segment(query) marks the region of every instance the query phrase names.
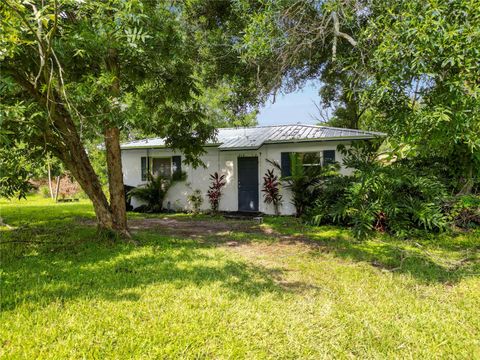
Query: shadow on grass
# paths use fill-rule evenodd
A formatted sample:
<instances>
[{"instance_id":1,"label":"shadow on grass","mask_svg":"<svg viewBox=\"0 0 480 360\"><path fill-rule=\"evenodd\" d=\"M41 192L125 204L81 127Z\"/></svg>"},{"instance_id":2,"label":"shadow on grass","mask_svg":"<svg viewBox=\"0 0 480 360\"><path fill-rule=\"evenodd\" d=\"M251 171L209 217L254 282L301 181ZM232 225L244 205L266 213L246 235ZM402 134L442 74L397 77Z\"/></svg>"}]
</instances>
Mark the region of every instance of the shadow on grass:
<instances>
[{"instance_id":1,"label":"shadow on grass","mask_svg":"<svg viewBox=\"0 0 480 360\"><path fill-rule=\"evenodd\" d=\"M139 232L136 236L143 245L137 248L124 243L114 243L98 239L95 228L66 220L62 223L18 228L17 230L1 230L1 241L14 241L0 246L1 310L9 310L24 302L42 304L79 298L106 299L114 301L135 301L141 297L141 288L151 285L172 286L180 288L191 286L202 287L207 286L220 287L227 297L256 296L266 293L278 295L310 289L307 283L282 283L284 269L263 267L239 260L223 251L213 250L219 245L231 244L266 243L273 246L277 243L305 243L311 248L310 256L319 261L325 252L349 261L367 263L377 268L397 274L409 274L421 282L453 284L469 276L478 276L480 272L478 253L480 240L473 238L461 241L449 240L456 244L443 246L441 241L436 248L431 239L420 243L389 238L355 242L348 231L332 227L313 228L291 222L296 220L284 220L278 224L267 220L266 225L273 229L273 233L258 230L249 232L219 232L213 235L200 234L195 237L176 235L174 231L165 233L157 229ZM252 223L252 229L258 227Z\"/></svg>"},{"instance_id":2,"label":"shadow on grass","mask_svg":"<svg viewBox=\"0 0 480 360\"><path fill-rule=\"evenodd\" d=\"M318 256L319 252L327 252L345 260L368 263L375 267L398 274L408 274L420 281L427 283L443 283L452 284L470 276L480 276L480 232L460 235L449 235L445 234L422 239L402 240L384 236L364 241L355 241L348 230L331 226L319 227L312 227L301 224L297 219L289 218L272 218L267 224L277 233L289 234L295 238L312 246L311 256Z\"/></svg>"},{"instance_id":3,"label":"shadow on grass","mask_svg":"<svg viewBox=\"0 0 480 360\"><path fill-rule=\"evenodd\" d=\"M53 229L38 227L13 231L2 231L3 235L11 241L29 238L37 243L23 243L3 244L0 250L4 254L0 269L2 286L1 311L14 309L18 304L27 303L47 304L51 302L82 298L135 301L141 297L141 288L151 285L163 285L181 288L193 285L197 287L212 286L222 288L226 296L258 296L265 292L279 295L296 289L287 289L277 282L284 270L278 269L269 269L239 260L215 248L213 244L146 233L137 236L143 245L136 247L123 243L100 242L95 240L95 230L90 227L71 225ZM37 242L44 238L50 241Z\"/></svg>"}]
</instances>

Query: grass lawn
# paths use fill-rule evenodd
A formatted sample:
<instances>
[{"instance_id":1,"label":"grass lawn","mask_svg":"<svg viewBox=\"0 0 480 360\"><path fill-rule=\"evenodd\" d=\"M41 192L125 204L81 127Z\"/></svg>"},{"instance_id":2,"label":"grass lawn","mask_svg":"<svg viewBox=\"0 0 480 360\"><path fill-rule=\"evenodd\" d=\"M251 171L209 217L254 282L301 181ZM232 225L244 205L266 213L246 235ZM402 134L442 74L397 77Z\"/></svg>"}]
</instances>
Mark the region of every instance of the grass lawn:
<instances>
[{"instance_id":1,"label":"grass lawn","mask_svg":"<svg viewBox=\"0 0 480 360\"><path fill-rule=\"evenodd\" d=\"M52 358L97 358L101 359L154 358L377 358L480 358L480 232L457 235L444 235L404 241L381 237L364 242L354 242L348 230L331 227L314 228L302 225L292 218L267 217L261 226L251 222L182 215L131 216L135 238L142 244L138 246L97 238L95 228L91 224L94 215L89 202L54 204L45 199L32 198L27 201L0 201L3 224L1 228L0 301L0 358L13 359Z\"/></svg>"}]
</instances>

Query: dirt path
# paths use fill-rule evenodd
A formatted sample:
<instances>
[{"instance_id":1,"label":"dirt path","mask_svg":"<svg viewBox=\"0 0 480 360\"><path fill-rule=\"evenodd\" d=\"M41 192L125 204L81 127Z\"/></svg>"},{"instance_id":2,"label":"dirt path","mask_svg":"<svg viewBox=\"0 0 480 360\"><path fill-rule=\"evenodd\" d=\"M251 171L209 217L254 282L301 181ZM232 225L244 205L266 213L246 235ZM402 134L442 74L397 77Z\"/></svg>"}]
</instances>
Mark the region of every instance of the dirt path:
<instances>
[{"instance_id":1,"label":"dirt path","mask_svg":"<svg viewBox=\"0 0 480 360\"><path fill-rule=\"evenodd\" d=\"M225 235L231 232L258 233L263 233L262 228L256 223L250 221L220 220L192 220L194 219L180 220L166 217L164 218L133 219L128 222L129 227L132 231L145 230L159 230L170 235L176 235L196 237L201 236Z\"/></svg>"}]
</instances>

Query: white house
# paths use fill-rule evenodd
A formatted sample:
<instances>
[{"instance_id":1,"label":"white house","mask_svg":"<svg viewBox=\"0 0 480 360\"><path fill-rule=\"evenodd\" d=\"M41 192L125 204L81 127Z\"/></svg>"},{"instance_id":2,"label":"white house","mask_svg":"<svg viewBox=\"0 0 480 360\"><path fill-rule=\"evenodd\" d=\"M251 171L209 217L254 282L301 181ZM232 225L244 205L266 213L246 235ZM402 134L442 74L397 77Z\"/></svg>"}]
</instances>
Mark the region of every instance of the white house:
<instances>
[{"instance_id":1,"label":"white house","mask_svg":"<svg viewBox=\"0 0 480 360\"><path fill-rule=\"evenodd\" d=\"M163 206L175 210L189 209L188 196L198 188L204 196L203 208L208 209L209 205L206 193L211 183L209 175L215 172L226 175L226 181L219 207L220 211L256 211L269 214L274 214L273 206L265 203L261 192L264 173L273 167L267 160L272 160L282 164L282 171L289 171L289 154L293 152L304 154L304 158L308 160L309 166L322 166L323 163L336 161L341 164L341 172L347 175L350 170L342 165L342 155L336 150L339 144L349 144L352 140L371 139L384 134L358 130L298 124L290 125L262 126L243 128L220 128L213 142L205 144L205 153L200 157L206 167L193 168L183 162L182 154L165 147L164 139L159 138L140 140L122 144L122 160L125 185L136 187L147 183L147 172L157 175L169 176L176 171L186 171L187 180L174 183L167 194ZM288 215L294 214L295 210L290 200L292 196L287 189L282 189L283 203L280 209L281 214ZM133 207L140 205L132 199Z\"/></svg>"}]
</instances>

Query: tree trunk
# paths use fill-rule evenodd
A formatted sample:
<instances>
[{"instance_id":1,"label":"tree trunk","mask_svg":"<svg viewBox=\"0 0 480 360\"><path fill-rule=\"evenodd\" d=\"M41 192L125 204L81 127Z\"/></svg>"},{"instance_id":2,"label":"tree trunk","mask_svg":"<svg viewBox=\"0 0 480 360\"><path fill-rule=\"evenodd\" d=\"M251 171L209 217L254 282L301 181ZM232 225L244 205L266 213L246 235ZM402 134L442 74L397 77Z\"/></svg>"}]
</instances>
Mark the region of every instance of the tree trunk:
<instances>
[{"instance_id":1,"label":"tree trunk","mask_svg":"<svg viewBox=\"0 0 480 360\"><path fill-rule=\"evenodd\" d=\"M55 202L59 201L58 200L58 197L59 193L60 183L61 177L59 176L57 176L56 181L56 191L54 197ZM53 197L53 194L52 195Z\"/></svg>"},{"instance_id":2,"label":"tree trunk","mask_svg":"<svg viewBox=\"0 0 480 360\"><path fill-rule=\"evenodd\" d=\"M127 225L127 220L125 194L122 169L120 142L120 132L118 127L114 125L115 120L114 118L107 120L104 125L105 127L104 134L106 153L107 170L110 195L110 204L116 229L129 236ZM111 85L111 92L112 96L119 100L120 94L120 71L118 57L118 53L116 49L110 48L107 56L105 60L107 69L113 76L113 81ZM111 116L115 116L115 112L112 112Z\"/></svg>"},{"instance_id":3,"label":"tree trunk","mask_svg":"<svg viewBox=\"0 0 480 360\"><path fill-rule=\"evenodd\" d=\"M47 163L48 175L48 180L49 188L51 199L54 199L54 196L52 184L51 172L50 155L48 155Z\"/></svg>"},{"instance_id":4,"label":"tree trunk","mask_svg":"<svg viewBox=\"0 0 480 360\"><path fill-rule=\"evenodd\" d=\"M470 162L467 166L466 176L464 184L460 190L457 195L468 195L472 193L473 185L474 187L473 170L473 163Z\"/></svg>"},{"instance_id":5,"label":"tree trunk","mask_svg":"<svg viewBox=\"0 0 480 360\"><path fill-rule=\"evenodd\" d=\"M125 194L122 169L120 143L120 133L119 129L115 127L105 129L105 135L106 157L110 196L110 205L114 219L115 226L119 231L128 232L127 227L127 220Z\"/></svg>"},{"instance_id":6,"label":"tree trunk","mask_svg":"<svg viewBox=\"0 0 480 360\"><path fill-rule=\"evenodd\" d=\"M97 175L93 168L73 122L68 113L58 111L58 116L54 120L64 144L65 149L60 149L56 155L62 160L88 196L92 202L97 219L99 228L107 230L119 230L118 226L116 226L110 206L104 193Z\"/></svg>"}]
</instances>

